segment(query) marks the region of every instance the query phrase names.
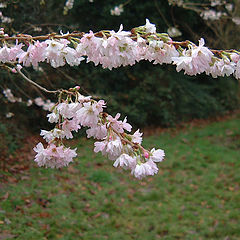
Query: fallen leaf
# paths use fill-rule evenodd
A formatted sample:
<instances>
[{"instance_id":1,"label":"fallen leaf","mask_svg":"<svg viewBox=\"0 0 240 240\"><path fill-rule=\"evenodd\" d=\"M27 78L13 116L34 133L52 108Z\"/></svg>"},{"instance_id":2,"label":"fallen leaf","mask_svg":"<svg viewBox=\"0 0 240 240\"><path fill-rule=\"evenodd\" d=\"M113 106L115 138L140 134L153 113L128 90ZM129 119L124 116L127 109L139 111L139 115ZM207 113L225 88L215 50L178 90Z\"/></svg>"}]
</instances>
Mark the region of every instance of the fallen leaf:
<instances>
[{"instance_id":1,"label":"fallen leaf","mask_svg":"<svg viewBox=\"0 0 240 240\"><path fill-rule=\"evenodd\" d=\"M40 218L47 218L51 216L48 212L41 212L39 215Z\"/></svg>"},{"instance_id":2,"label":"fallen leaf","mask_svg":"<svg viewBox=\"0 0 240 240\"><path fill-rule=\"evenodd\" d=\"M233 131L228 129L226 131L226 135L229 136L233 135Z\"/></svg>"},{"instance_id":3,"label":"fallen leaf","mask_svg":"<svg viewBox=\"0 0 240 240\"><path fill-rule=\"evenodd\" d=\"M7 178L10 183L17 183L18 181L16 178L9 176Z\"/></svg>"},{"instance_id":4,"label":"fallen leaf","mask_svg":"<svg viewBox=\"0 0 240 240\"><path fill-rule=\"evenodd\" d=\"M181 142L188 143L189 142L188 139L184 138L180 139L183 141Z\"/></svg>"},{"instance_id":5,"label":"fallen leaf","mask_svg":"<svg viewBox=\"0 0 240 240\"><path fill-rule=\"evenodd\" d=\"M0 240L6 240L4 239L8 240L7 239L15 238L17 236L15 235L14 235L6 233L2 233L2 235L0 232Z\"/></svg>"},{"instance_id":6,"label":"fallen leaf","mask_svg":"<svg viewBox=\"0 0 240 240\"><path fill-rule=\"evenodd\" d=\"M92 217L95 218L97 218L102 215L101 214L100 212L96 214Z\"/></svg>"},{"instance_id":7,"label":"fallen leaf","mask_svg":"<svg viewBox=\"0 0 240 240\"><path fill-rule=\"evenodd\" d=\"M31 178L28 176L23 176L22 175L21 180L29 180Z\"/></svg>"},{"instance_id":8,"label":"fallen leaf","mask_svg":"<svg viewBox=\"0 0 240 240\"><path fill-rule=\"evenodd\" d=\"M9 195L9 193L7 192L3 195L4 196L0 198L3 200L4 200L8 199Z\"/></svg>"},{"instance_id":9,"label":"fallen leaf","mask_svg":"<svg viewBox=\"0 0 240 240\"><path fill-rule=\"evenodd\" d=\"M46 199L46 200L41 198L40 197L37 201L38 204L45 208L46 208L50 201Z\"/></svg>"}]
</instances>

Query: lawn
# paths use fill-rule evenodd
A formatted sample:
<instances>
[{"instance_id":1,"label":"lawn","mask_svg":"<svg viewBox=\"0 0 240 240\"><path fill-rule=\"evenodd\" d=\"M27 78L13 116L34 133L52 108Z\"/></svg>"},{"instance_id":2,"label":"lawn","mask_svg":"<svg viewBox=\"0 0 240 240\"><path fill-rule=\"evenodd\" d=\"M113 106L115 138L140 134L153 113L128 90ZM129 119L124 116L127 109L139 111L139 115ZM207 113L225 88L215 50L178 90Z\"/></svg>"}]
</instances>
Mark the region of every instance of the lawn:
<instances>
[{"instance_id":1,"label":"lawn","mask_svg":"<svg viewBox=\"0 0 240 240\"><path fill-rule=\"evenodd\" d=\"M182 239L186 240L199 239L234 240L240 239L240 117L239 113L234 118L201 126L194 127L188 126L181 130L167 130L158 135L145 138L144 146L162 148L166 153L166 160L159 164L159 171L158 175L140 180L135 179L128 171L112 168L112 162L99 155L93 153L93 141L89 141L83 138L77 143L79 158L67 168L59 170L38 168L33 162L30 168L15 174L1 172L2 176L8 177L11 181L0 183L0 239L38 240L45 239L57 239L68 240L72 239L95 240L129 240Z\"/></svg>"}]
</instances>

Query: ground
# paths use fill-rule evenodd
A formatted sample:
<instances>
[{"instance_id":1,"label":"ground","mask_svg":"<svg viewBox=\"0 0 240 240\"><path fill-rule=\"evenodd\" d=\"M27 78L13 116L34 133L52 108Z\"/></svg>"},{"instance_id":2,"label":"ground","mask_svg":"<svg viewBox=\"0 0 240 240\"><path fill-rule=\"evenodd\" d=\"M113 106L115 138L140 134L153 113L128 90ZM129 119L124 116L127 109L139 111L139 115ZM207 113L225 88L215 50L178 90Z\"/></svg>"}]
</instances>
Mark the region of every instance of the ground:
<instances>
[{"instance_id":1,"label":"ground","mask_svg":"<svg viewBox=\"0 0 240 240\"><path fill-rule=\"evenodd\" d=\"M0 172L1 181L0 186L0 239L38 240L43 239L66 239L101 240L105 239L118 240L125 240L182 239L187 240L198 239L235 240L240 239L240 175L240 113L216 122L198 123L185 124L183 128L155 131L155 135L146 137L144 145L150 148L155 147L164 149L166 153L166 160L159 164L159 171L158 175L140 180L135 179L129 172L112 167L112 162L98 154L93 154L93 141L82 138L72 144L77 146L79 158L67 168L61 170L38 168L33 161L28 148L24 150L23 155L19 154L19 161ZM35 141L31 139L27 147L31 148Z\"/></svg>"}]
</instances>

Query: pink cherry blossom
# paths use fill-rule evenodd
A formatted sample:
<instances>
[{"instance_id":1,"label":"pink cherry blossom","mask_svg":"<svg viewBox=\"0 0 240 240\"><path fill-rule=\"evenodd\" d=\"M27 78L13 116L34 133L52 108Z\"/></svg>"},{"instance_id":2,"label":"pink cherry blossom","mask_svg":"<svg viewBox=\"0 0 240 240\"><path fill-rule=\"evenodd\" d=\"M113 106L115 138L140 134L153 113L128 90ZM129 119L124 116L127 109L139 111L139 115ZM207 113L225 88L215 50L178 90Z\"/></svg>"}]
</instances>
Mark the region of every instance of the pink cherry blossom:
<instances>
[{"instance_id":1,"label":"pink cherry blossom","mask_svg":"<svg viewBox=\"0 0 240 240\"><path fill-rule=\"evenodd\" d=\"M119 133L123 133L124 131L124 129L130 132L132 127L128 122L127 124L127 121L126 116L124 120L125 121L118 120L120 116L120 113L117 113L115 117L113 118L110 114L107 118L108 122L109 120L109 125L111 125L111 126L115 131Z\"/></svg>"},{"instance_id":2,"label":"pink cherry blossom","mask_svg":"<svg viewBox=\"0 0 240 240\"><path fill-rule=\"evenodd\" d=\"M163 160L165 156L165 152L161 149L154 150L156 149L154 148L153 148L150 153L150 158L148 158L154 162L159 162L163 161Z\"/></svg>"},{"instance_id":3,"label":"pink cherry blossom","mask_svg":"<svg viewBox=\"0 0 240 240\"><path fill-rule=\"evenodd\" d=\"M64 137L66 137L68 139L73 138L73 136L71 132L71 131L75 131L78 132L78 130L82 127L78 124L78 120L77 122L76 118L71 119L73 120L64 119L66 120L62 123L62 129L64 132Z\"/></svg>"},{"instance_id":4,"label":"pink cherry blossom","mask_svg":"<svg viewBox=\"0 0 240 240\"><path fill-rule=\"evenodd\" d=\"M145 27L146 31L146 33L156 33L156 28L155 24L151 24L149 20L147 19L146 18L146 23L144 27Z\"/></svg>"},{"instance_id":5,"label":"pink cherry blossom","mask_svg":"<svg viewBox=\"0 0 240 240\"><path fill-rule=\"evenodd\" d=\"M96 103L86 102L88 103L83 103L83 107L76 112L76 117L81 125L83 126L94 127L97 125L99 117L99 114L101 109L98 108Z\"/></svg>"},{"instance_id":6,"label":"pink cherry blossom","mask_svg":"<svg viewBox=\"0 0 240 240\"><path fill-rule=\"evenodd\" d=\"M104 152L104 150L105 150L107 145L107 141L103 141L99 142L95 142L94 144L95 148L94 146L94 152L97 152L95 153L100 152Z\"/></svg>"},{"instance_id":7,"label":"pink cherry blossom","mask_svg":"<svg viewBox=\"0 0 240 240\"><path fill-rule=\"evenodd\" d=\"M59 120L59 115L60 114L54 112L50 113L47 115L48 119L49 122L52 123L57 123Z\"/></svg>"},{"instance_id":8,"label":"pink cherry blossom","mask_svg":"<svg viewBox=\"0 0 240 240\"><path fill-rule=\"evenodd\" d=\"M16 61L18 55L22 53L24 51L22 50L23 44L18 44L18 42L16 42L16 45L12 46L14 47L9 48L8 53L9 61ZM1 57L1 53L0 55Z\"/></svg>"},{"instance_id":9,"label":"pink cherry blossom","mask_svg":"<svg viewBox=\"0 0 240 240\"><path fill-rule=\"evenodd\" d=\"M131 173L136 177L136 178L141 179L146 176L153 175L157 173L158 171L157 165L152 161L150 160L144 163L140 163L140 164L138 163L134 169L133 168Z\"/></svg>"},{"instance_id":10,"label":"pink cherry blossom","mask_svg":"<svg viewBox=\"0 0 240 240\"><path fill-rule=\"evenodd\" d=\"M115 160L120 154L121 156L123 146L121 140L117 137L116 136L115 140L112 140L108 141L107 145L106 146L106 153L108 154L108 158L111 160Z\"/></svg>"},{"instance_id":11,"label":"pink cherry blossom","mask_svg":"<svg viewBox=\"0 0 240 240\"><path fill-rule=\"evenodd\" d=\"M208 48L204 47L205 41L204 43L204 39L201 38L199 41L199 45L198 47L190 45L188 50L185 49L182 53L182 56L172 58L174 64L178 65L177 66L176 70L178 71L185 70L185 72L183 73L190 75L194 75L202 73L210 68L210 64L212 61L213 54Z\"/></svg>"},{"instance_id":12,"label":"pink cherry blossom","mask_svg":"<svg viewBox=\"0 0 240 240\"><path fill-rule=\"evenodd\" d=\"M97 124L95 127L92 127L86 130L87 136L88 138L93 137L97 139L104 139L107 135L107 130L106 125Z\"/></svg>"},{"instance_id":13,"label":"pink cherry blossom","mask_svg":"<svg viewBox=\"0 0 240 240\"><path fill-rule=\"evenodd\" d=\"M37 153L34 160L39 166L43 166L53 168L60 168L66 166L71 162L73 158L77 156L76 151L76 149L65 148L64 146L59 146L59 147L54 144L50 144L46 149L43 147L42 143L38 143L36 147L33 150Z\"/></svg>"},{"instance_id":14,"label":"pink cherry blossom","mask_svg":"<svg viewBox=\"0 0 240 240\"><path fill-rule=\"evenodd\" d=\"M56 108L59 113L60 114L65 118L71 119L74 115L75 117L76 112L80 109L81 109L82 105L79 103L70 103L64 102L59 104L58 104Z\"/></svg>"},{"instance_id":15,"label":"pink cherry blossom","mask_svg":"<svg viewBox=\"0 0 240 240\"><path fill-rule=\"evenodd\" d=\"M58 139L63 139L65 137L65 133L62 129L54 128L54 129L50 131L42 130L41 131L40 135L43 136L44 139L48 142L50 142L57 138Z\"/></svg>"},{"instance_id":16,"label":"pink cherry blossom","mask_svg":"<svg viewBox=\"0 0 240 240\"><path fill-rule=\"evenodd\" d=\"M44 102L42 98L39 97L34 99L35 104L39 106L43 106L44 104Z\"/></svg>"},{"instance_id":17,"label":"pink cherry blossom","mask_svg":"<svg viewBox=\"0 0 240 240\"><path fill-rule=\"evenodd\" d=\"M139 129L136 131L135 132L132 136L131 134L132 140L132 142L135 143L141 144L142 142L142 137L143 133L141 133L140 134Z\"/></svg>"},{"instance_id":18,"label":"pink cherry blossom","mask_svg":"<svg viewBox=\"0 0 240 240\"><path fill-rule=\"evenodd\" d=\"M233 61L232 63L229 59L216 59L214 63L206 72L207 75L211 74L212 77L215 78L219 76L225 76L223 75L229 76L233 73L234 73L236 65Z\"/></svg>"},{"instance_id":19,"label":"pink cherry blossom","mask_svg":"<svg viewBox=\"0 0 240 240\"><path fill-rule=\"evenodd\" d=\"M127 154L124 153L120 155L116 160L113 165L114 167L118 167L118 166L122 167L126 169L131 169L135 168L136 164L136 158L132 157Z\"/></svg>"}]
</instances>

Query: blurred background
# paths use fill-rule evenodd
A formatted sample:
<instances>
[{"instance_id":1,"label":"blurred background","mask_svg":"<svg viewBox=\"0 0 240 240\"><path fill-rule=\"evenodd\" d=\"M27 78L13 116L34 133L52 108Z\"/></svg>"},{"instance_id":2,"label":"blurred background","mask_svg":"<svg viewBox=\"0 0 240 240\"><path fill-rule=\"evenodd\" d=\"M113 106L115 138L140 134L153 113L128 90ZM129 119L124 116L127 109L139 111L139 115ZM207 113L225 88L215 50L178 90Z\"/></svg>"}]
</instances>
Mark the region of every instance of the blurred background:
<instances>
[{"instance_id":1,"label":"blurred background","mask_svg":"<svg viewBox=\"0 0 240 240\"><path fill-rule=\"evenodd\" d=\"M239 209L239 198L236 193L239 189L239 178L235 171L239 165L235 165L239 155L239 120L234 120L222 125L217 123L211 128L182 133L176 137L176 127L187 121L191 127L193 120L215 118L221 116L227 119L229 114L239 108L239 82L233 77L219 77L215 79L203 74L190 77L176 71L173 65L156 65L142 61L134 66L122 67L112 70L104 69L91 63L82 63L77 67L66 66L55 69L42 62L39 69L25 68L25 74L41 85L51 90L81 85L83 95L94 95L106 100L109 114L120 112L122 117L127 116L134 129L143 128L154 131L158 128L171 128L170 133L164 133L161 141L158 137L150 138L146 141L147 146L158 145L167 151L168 161L163 167L158 178L142 181L140 185L127 174L115 173L106 159L92 154L92 143L79 143L81 164L61 171L33 168L28 174L14 175L30 167L22 164L9 168L8 164L20 157L18 150L28 138L28 142L34 142L30 136L38 135L41 129L51 129L45 117L47 112L37 105L35 99L40 97L45 101L56 101L53 97L40 91L17 75L0 68L0 153L1 168L8 173L1 174L2 188L0 211L0 233L3 225L5 230L2 239L125 239L239 239L239 214L232 209ZM227 1L141 0L77 0L73 1L59 0L10 0L0 1L1 25L9 35L23 34L39 35L56 32L113 30L117 31L122 23L125 31L144 24L147 18L156 25L158 33L167 32L176 41L189 40L197 44L199 39L203 36L208 47L214 49L239 49L240 27L240 4L238 0ZM9 102L3 93L4 89L10 89L15 97L22 100L14 103ZM22 160L32 161L33 156L29 156L30 149L26 148ZM12 187L4 188L5 176ZM221 164L216 161L223 159L227 162ZM30 100L34 103L29 107L26 103ZM89 164L89 156L95 160ZM108 168L102 168L103 164L108 164ZM211 193L206 189L212 186ZM162 225L157 224L159 217ZM215 148L210 144L218 144ZM230 150L232 155L228 158Z\"/></svg>"}]
</instances>

